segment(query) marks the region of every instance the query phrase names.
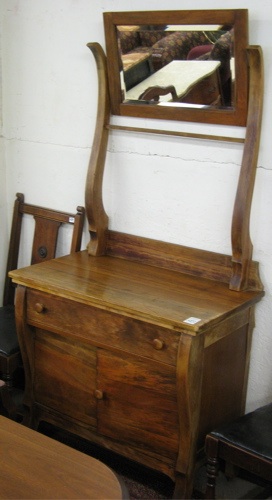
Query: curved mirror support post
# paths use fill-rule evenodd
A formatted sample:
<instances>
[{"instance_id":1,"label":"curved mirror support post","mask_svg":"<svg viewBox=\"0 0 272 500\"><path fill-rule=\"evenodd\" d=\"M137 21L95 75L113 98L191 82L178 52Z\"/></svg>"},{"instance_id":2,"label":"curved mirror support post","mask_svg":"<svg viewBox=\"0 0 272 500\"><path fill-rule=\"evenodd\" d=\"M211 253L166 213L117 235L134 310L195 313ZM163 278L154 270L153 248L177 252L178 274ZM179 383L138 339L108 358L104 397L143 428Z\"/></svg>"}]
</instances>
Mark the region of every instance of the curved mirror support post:
<instances>
[{"instance_id":1,"label":"curved mirror support post","mask_svg":"<svg viewBox=\"0 0 272 500\"><path fill-rule=\"evenodd\" d=\"M91 239L88 245L88 253L91 255L102 255L105 253L106 237L108 226L108 217L104 209L102 197L102 188L104 168L108 138L108 129L110 113L110 106L106 62L106 56L101 46L97 43L89 43L87 45L94 55L97 67L98 75L98 90L99 88L97 115L95 132L87 175L85 193L86 212L89 224L89 230Z\"/></svg>"},{"instance_id":2,"label":"curved mirror support post","mask_svg":"<svg viewBox=\"0 0 272 500\"><path fill-rule=\"evenodd\" d=\"M231 236L232 246L232 254L229 261L227 281L231 290L238 291L247 289L252 290L262 290L263 288L259 275L257 262L252 261L252 245L250 237L250 215L256 172L260 138L263 100L263 66L262 51L259 46L252 46L247 48L247 71L249 75L249 99L246 128L246 133L243 156L233 212ZM111 110L108 86L108 75L106 57L104 51L98 43L91 43L87 45L93 53L97 65L99 89L97 118L94 138L87 176L85 197L86 201L86 211L89 224L89 230L91 238L88 247L88 254L96 256L107 253L108 217L103 207L102 190L104 168L110 124L110 114Z\"/></svg>"},{"instance_id":3,"label":"curved mirror support post","mask_svg":"<svg viewBox=\"0 0 272 500\"><path fill-rule=\"evenodd\" d=\"M240 290L251 287L250 280L250 273L252 261L252 245L250 237L250 214L257 164L261 127L263 96L263 64L262 51L259 46L253 46L248 48L249 76L249 102L246 134L243 157L234 207L232 226L232 274L230 282L230 289L235 290Z\"/></svg>"}]
</instances>

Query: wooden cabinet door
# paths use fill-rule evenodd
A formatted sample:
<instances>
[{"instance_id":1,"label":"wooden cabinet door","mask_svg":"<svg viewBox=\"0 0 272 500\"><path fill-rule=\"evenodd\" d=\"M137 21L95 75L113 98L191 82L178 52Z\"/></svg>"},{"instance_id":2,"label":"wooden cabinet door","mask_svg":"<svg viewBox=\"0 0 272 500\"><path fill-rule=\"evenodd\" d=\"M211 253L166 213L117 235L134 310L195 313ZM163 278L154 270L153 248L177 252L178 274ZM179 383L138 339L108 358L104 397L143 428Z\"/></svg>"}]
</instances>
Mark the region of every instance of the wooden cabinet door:
<instances>
[{"instance_id":1,"label":"wooden cabinet door","mask_svg":"<svg viewBox=\"0 0 272 500\"><path fill-rule=\"evenodd\" d=\"M96 425L96 401L93 395L94 394L96 375L96 349L91 346L82 344L77 340L72 340L45 330L36 329L34 344L34 360L35 364L34 373L34 397L35 401L52 409L59 411L63 414L79 420L94 426Z\"/></svg>"},{"instance_id":2,"label":"wooden cabinet door","mask_svg":"<svg viewBox=\"0 0 272 500\"><path fill-rule=\"evenodd\" d=\"M125 354L119 355L98 349L98 367L97 378L98 402L97 428L99 433L124 443L135 446L150 452L173 458L177 456L178 446L178 417L176 395L176 378L175 367L149 359Z\"/></svg>"}]
</instances>

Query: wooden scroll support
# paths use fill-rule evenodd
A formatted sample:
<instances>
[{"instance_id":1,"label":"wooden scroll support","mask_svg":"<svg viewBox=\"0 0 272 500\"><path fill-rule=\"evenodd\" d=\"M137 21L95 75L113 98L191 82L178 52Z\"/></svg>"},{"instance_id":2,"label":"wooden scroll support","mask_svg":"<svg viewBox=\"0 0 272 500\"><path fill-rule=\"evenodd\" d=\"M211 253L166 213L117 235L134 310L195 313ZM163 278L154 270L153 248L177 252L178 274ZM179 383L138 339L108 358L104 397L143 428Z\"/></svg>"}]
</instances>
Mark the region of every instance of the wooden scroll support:
<instances>
[{"instance_id":1,"label":"wooden scroll support","mask_svg":"<svg viewBox=\"0 0 272 500\"><path fill-rule=\"evenodd\" d=\"M101 255L105 254L106 236L108 225L108 217L104 209L102 197L102 188L104 168L109 130L108 129L110 113L110 106L106 62L106 57L102 48L98 43L89 43L87 45L94 55L96 62L98 74L98 103L96 125L86 182L85 195L86 212L89 224L89 230L91 238L87 248L90 255Z\"/></svg>"},{"instance_id":2,"label":"wooden scroll support","mask_svg":"<svg viewBox=\"0 0 272 500\"><path fill-rule=\"evenodd\" d=\"M232 237L232 273L230 281L230 289L238 291L248 288L248 277L252 259L252 245L250 237L250 214L257 164L260 138L263 96L263 64L262 51L259 46L252 46L247 49L249 65L249 100L245 142L242 162L233 213L231 239Z\"/></svg>"},{"instance_id":3,"label":"wooden scroll support","mask_svg":"<svg viewBox=\"0 0 272 500\"><path fill-rule=\"evenodd\" d=\"M249 101L245 140L195 134L195 137L199 137L204 139L231 140L238 142L244 142L244 151L233 211L231 236L232 246L232 252L228 269L228 280L230 289L236 291L248 289L255 290L262 290L262 284L258 274L257 263L252 261L252 245L250 237L250 215L256 172L260 138L263 94L263 68L262 51L259 46L251 46L247 49L249 72ZM102 195L102 185L109 130L114 129L152 133L175 133L162 130L143 129L135 127L110 126L110 102L108 88L108 77L105 54L101 46L97 43L89 43L88 46L94 55L97 66L99 91L97 117L95 132L87 177L85 194L87 215L91 239L88 245L88 253L95 256L107 254L107 240L109 235L108 226L108 217L104 209Z\"/></svg>"}]
</instances>

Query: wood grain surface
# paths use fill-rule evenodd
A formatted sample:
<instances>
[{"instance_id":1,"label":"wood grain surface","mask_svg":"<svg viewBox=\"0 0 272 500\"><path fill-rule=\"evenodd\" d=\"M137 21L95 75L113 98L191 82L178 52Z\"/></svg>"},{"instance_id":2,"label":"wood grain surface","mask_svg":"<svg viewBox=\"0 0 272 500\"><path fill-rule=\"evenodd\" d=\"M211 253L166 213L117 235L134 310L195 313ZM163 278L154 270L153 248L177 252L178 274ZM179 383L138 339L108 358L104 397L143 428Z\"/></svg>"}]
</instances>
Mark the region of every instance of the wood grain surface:
<instances>
[{"instance_id":1,"label":"wood grain surface","mask_svg":"<svg viewBox=\"0 0 272 500\"><path fill-rule=\"evenodd\" d=\"M0 449L1 463L0 486L0 498L7 499L94 499L119 499L123 498L121 485L115 474L105 465L101 462L52 439L4 417L0 415L0 439L1 445Z\"/></svg>"}]
</instances>

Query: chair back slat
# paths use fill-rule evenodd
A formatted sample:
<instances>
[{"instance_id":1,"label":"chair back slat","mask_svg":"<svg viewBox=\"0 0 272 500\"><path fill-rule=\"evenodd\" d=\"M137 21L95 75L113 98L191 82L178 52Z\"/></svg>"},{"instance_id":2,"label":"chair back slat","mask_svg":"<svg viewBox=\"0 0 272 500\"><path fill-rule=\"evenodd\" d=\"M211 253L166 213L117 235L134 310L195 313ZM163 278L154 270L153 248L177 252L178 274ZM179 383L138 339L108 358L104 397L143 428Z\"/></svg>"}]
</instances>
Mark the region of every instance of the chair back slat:
<instances>
[{"instance_id":1,"label":"chair back slat","mask_svg":"<svg viewBox=\"0 0 272 500\"><path fill-rule=\"evenodd\" d=\"M58 234L61 223L55 220L46 219L41 217L35 216L35 229L33 243L31 260L31 264L35 264L47 260L54 258L56 254L56 250L57 244Z\"/></svg>"},{"instance_id":2,"label":"chair back slat","mask_svg":"<svg viewBox=\"0 0 272 500\"><path fill-rule=\"evenodd\" d=\"M22 220L25 213L33 216L35 221L35 226L32 246L31 265L54 258L56 253L60 224L69 224L73 225L70 253L72 253L80 250L84 223L85 209L81 206L77 207L77 212L74 214L55 210L25 203L23 194L17 193L14 205L13 215L8 256L4 289L3 305L10 305L14 303L14 297L15 287L8 275L9 271L17 268L19 255L20 242L22 227Z\"/></svg>"}]
</instances>

